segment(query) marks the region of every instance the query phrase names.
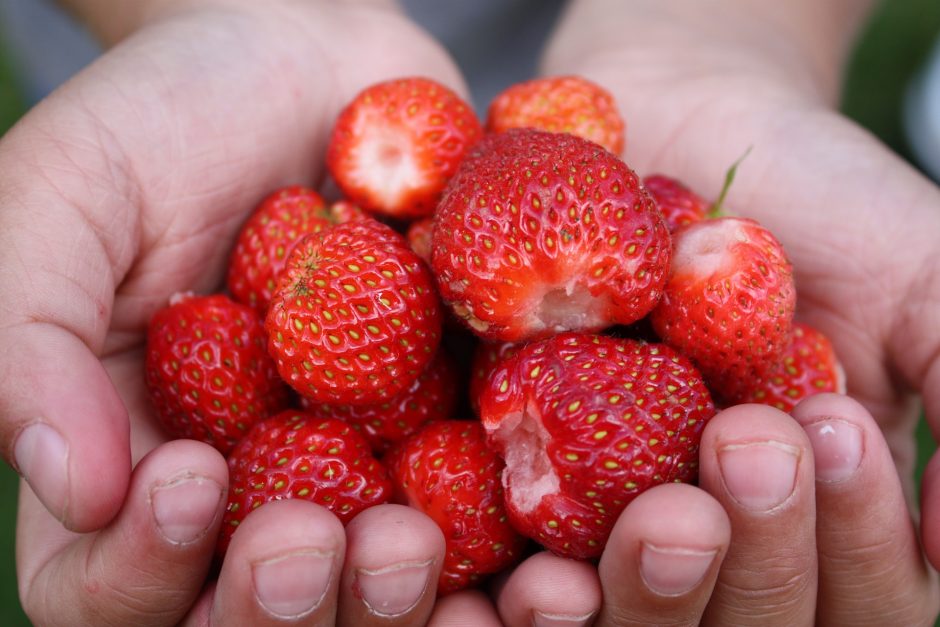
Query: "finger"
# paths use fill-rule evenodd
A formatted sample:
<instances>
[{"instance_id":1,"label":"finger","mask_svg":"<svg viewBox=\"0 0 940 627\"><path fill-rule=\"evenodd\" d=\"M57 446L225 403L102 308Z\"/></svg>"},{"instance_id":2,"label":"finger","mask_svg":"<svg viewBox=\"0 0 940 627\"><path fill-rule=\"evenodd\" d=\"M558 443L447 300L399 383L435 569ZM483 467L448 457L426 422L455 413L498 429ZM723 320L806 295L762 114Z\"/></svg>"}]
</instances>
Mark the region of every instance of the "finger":
<instances>
[{"instance_id":1,"label":"finger","mask_svg":"<svg viewBox=\"0 0 940 627\"><path fill-rule=\"evenodd\" d=\"M480 591L474 590L467 590L448 595L439 600L435 606L434 611L428 623L428 627L502 627L502 623L490 599Z\"/></svg>"},{"instance_id":2,"label":"finger","mask_svg":"<svg viewBox=\"0 0 940 627\"><path fill-rule=\"evenodd\" d=\"M143 459L134 472L123 510L108 527L92 535L72 536L74 540L46 558L43 554L51 529L58 526L28 489L23 491L18 539L21 595L25 609L35 624L82 624L111 625L176 624L196 599L211 562L224 503L227 470L224 460L213 448L193 441L176 441L161 446Z\"/></svg>"},{"instance_id":3,"label":"finger","mask_svg":"<svg viewBox=\"0 0 940 627\"><path fill-rule=\"evenodd\" d=\"M809 397L795 408L791 415L803 426L813 447L816 477L817 541L819 568L818 622L827 625L851 625L921 624L933 619L938 610L938 592L935 580L926 565L891 454L879 428L868 411L849 397L831 394Z\"/></svg>"},{"instance_id":4,"label":"finger","mask_svg":"<svg viewBox=\"0 0 940 627\"><path fill-rule=\"evenodd\" d=\"M211 625L241 624L256 627L287 624L310 625L333 625L336 617L336 601L346 545L343 527L337 518L325 508L303 500L271 501L246 517L233 537L224 559L214 596Z\"/></svg>"},{"instance_id":5,"label":"finger","mask_svg":"<svg viewBox=\"0 0 940 627\"><path fill-rule=\"evenodd\" d=\"M499 590L497 597L497 608L504 624L511 627L537 625L568 625L572 627L590 624L601 608L601 588L596 569L588 563L562 558L543 551L527 559L516 567Z\"/></svg>"},{"instance_id":6,"label":"finger","mask_svg":"<svg viewBox=\"0 0 940 627\"><path fill-rule=\"evenodd\" d=\"M627 506L614 528L603 554L598 568L604 596L604 604L597 624L607 626L659 624L678 625L698 625L710 596L724 555L729 545L731 529L727 516L719 503L705 492L689 485L666 484L643 493Z\"/></svg>"},{"instance_id":7,"label":"finger","mask_svg":"<svg viewBox=\"0 0 940 627\"><path fill-rule=\"evenodd\" d=\"M338 624L359 627L402 625L423 625L431 614L445 549L443 534L434 522L416 510L398 505L382 505L365 510L354 518L346 527L347 548L339 604Z\"/></svg>"},{"instance_id":8,"label":"finger","mask_svg":"<svg viewBox=\"0 0 940 627\"><path fill-rule=\"evenodd\" d=\"M805 433L790 416L770 407L757 405L739 405L719 413L708 424L703 434L700 457L700 485L720 502L730 520L732 541L722 565L714 591L704 616L706 625L811 625L815 611L817 566L815 536L814 473L812 453Z\"/></svg>"}]
</instances>

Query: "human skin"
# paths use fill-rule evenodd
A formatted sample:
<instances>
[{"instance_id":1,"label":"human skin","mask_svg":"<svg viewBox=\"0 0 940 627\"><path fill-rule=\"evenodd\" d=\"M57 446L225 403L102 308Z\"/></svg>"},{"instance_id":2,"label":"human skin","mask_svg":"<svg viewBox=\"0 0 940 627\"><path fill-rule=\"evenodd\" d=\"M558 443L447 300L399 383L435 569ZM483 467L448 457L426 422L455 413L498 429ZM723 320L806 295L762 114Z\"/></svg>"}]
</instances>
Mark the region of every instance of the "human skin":
<instances>
[{"instance_id":1,"label":"human skin","mask_svg":"<svg viewBox=\"0 0 940 627\"><path fill-rule=\"evenodd\" d=\"M843 397L819 397L788 416L767 408L735 407L714 419L703 440L701 487L664 486L645 495L626 510L597 569L541 553L498 581L491 600L477 592L451 596L436 605L427 590L400 616L379 616L355 597L352 584L362 572L407 572L440 566L441 538L424 517L399 507L378 508L344 532L323 508L297 502L266 508L239 532L216 584L203 589L226 482L224 463L209 447L191 443L164 443L148 412L139 374L145 320L175 290L211 291L221 286L227 246L257 198L283 183L318 183L329 121L357 90L382 78L421 73L463 90L457 71L439 48L384 2L161 0L113 16L103 0L70 3L113 49L32 112L0 142L0 345L0 443L34 489L22 489L17 563L24 606L37 625L82 620L96 624L206 624L251 616L253 624L410 624L430 618L431 624L529 624L534 618L594 620L606 626L656 621L779 624L876 620L915 624L936 613L935 583L923 560L888 446L867 410ZM545 58L546 73L580 72L613 90L628 121L627 162L642 173L658 170L679 176L705 194L716 192L726 166L754 144L729 200L730 209L759 218L778 232L795 259L802 314L834 336L858 397L874 412L902 464L911 462L906 388L886 386L894 366L887 329L931 341L927 308L911 303L904 325L893 319L927 240L938 192L868 136L832 112L840 55L819 50L780 64L770 52L792 53L784 37L760 37L761 15L748 13L745 43L731 36L743 29L727 14L700 34L706 16L668 3L594 3L574 3ZM302 612L303 585L261 605L262 579L245 576L273 564L327 586L321 603ZM857 219L881 205L895 207L889 227L905 233L904 215L925 219L885 270L870 249L888 237L884 221ZM68 449L57 476L52 449L41 449L43 464L28 464L29 449L43 442L44 426L23 441L24 427L40 422L61 435ZM851 456L820 427L830 420L855 430L860 457L848 470L837 462ZM773 451L794 480L782 483L759 471ZM176 503L174 524L159 526L150 508L155 501ZM804 42L790 30L796 50L832 39L840 21ZM705 568L687 587L667 565ZM812 242L801 235L839 232L848 223L844 241ZM891 171L891 189L856 191L860 181L882 180ZM916 354L898 372L927 370ZM863 301L859 286L870 281L876 298ZM765 61L751 50L775 41ZM807 155L807 163L779 160L780 154ZM827 222L832 206L852 213ZM621 29L611 34L598 26L607 22ZM828 188L806 189L817 178Z\"/></svg>"}]
</instances>

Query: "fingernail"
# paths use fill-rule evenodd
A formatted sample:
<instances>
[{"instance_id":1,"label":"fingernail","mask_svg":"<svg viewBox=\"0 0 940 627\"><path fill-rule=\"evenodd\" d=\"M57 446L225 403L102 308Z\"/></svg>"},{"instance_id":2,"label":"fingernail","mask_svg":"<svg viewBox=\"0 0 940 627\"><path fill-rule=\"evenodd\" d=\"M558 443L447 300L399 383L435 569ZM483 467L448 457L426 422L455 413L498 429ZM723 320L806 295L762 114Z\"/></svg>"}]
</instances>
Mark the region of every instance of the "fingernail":
<instances>
[{"instance_id":1,"label":"fingernail","mask_svg":"<svg viewBox=\"0 0 940 627\"><path fill-rule=\"evenodd\" d=\"M319 606L326 594L332 577L334 559L332 554L313 551L293 554L255 563L252 567L252 577L257 600L262 607L275 618L288 619L296 619L312 612Z\"/></svg>"},{"instance_id":2,"label":"fingernail","mask_svg":"<svg viewBox=\"0 0 940 627\"><path fill-rule=\"evenodd\" d=\"M356 584L363 600L371 612L379 616L388 617L400 616L415 607L420 600L428 585L431 561L419 563L410 562L397 564L377 569L359 569L356 578Z\"/></svg>"},{"instance_id":3,"label":"fingernail","mask_svg":"<svg viewBox=\"0 0 940 627\"><path fill-rule=\"evenodd\" d=\"M154 487L151 491L151 505L158 530L172 544L188 544L203 537L216 517L223 492L221 486L214 480L202 477L187 476Z\"/></svg>"},{"instance_id":4,"label":"fingernail","mask_svg":"<svg viewBox=\"0 0 940 627\"><path fill-rule=\"evenodd\" d=\"M795 486L798 449L791 445L773 441L725 446L718 451L718 459L724 484L735 501L744 508L753 511L768 511L779 506L788 499Z\"/></svg>"},{"instance_id":5,"label":"fingernail","mask_svg":"<svg viewBox=\"0 0 940 627\"><path fill-rule=\"evenodd\" d=\"M65 520L67 512L69 488L68 463L68 445L56 429L44 423L37 422L23 429L17 437L13 451L15 462L20 473L46 508L61 521Z\"/></svg>"},{"instance_id":6,"label":"fingernail","mask_svg":"<svg viewBox=\"0 0 940 627\"><path fill-rule=\"evenodd\" d=\"M862 431L856 425L837 419L826 419L806 426L805 430L813 447L816 477L819 481L830 482L838 482L847 479L854 474L861 462L863 443Z\"/></svg>"},{"instance_id":7,"label":"fingernail","mask_svg":"<svg viewBox=\"0 0 940 627\"><path fill-rule=\"evenodd\" d=\"M596 612L591 612L585 615L577 616L554 614L535 611L533 617L533 622L535 627L582 627L589 624Z\"/></svg>"},{"instance_id":8,"label":"fingernail","mask_svg":"<svg viewBox=\"0 0 940 627\"><path fill-rule=\"evenodd\" d=\"M659 547L643 541L640 556L640 574L649 589L663 596L676 596L684 594L698 586L703 580L717 553L717 550L705 550L677 547Z\"/></svg>"}]
</instances>

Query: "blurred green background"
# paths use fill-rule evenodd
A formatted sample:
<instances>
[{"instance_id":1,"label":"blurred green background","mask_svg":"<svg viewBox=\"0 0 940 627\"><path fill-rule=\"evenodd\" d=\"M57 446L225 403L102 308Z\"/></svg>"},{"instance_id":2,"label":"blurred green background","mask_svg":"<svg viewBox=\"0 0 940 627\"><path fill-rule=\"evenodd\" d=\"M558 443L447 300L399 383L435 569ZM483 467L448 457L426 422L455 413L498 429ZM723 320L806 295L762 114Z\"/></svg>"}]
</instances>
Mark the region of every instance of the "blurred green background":
<instances>
[{"instance_id":1,"label":"blurred green background","mask_svg":"<svg viewBox=\"0 0 940 627\"><path fill-rule=\"evenodd\" d=\"M920 66L940 32L940 3L935 0L887 0L877 10L854 52L847 76L843 110L878 136L900 154L909 158L910 154L903 133L900 114L904 92L910 79ZM18 627L29 624L19 607L15 574L14 548L17 484L17 477L6 465L0 465L0 624L4 627ZM25 103L17 84L15 67L0 40L0 134L6 131L25 110ZM918 429L920 448L918 475L935 447L923 422Z\"/></svg>"}]
</instances>

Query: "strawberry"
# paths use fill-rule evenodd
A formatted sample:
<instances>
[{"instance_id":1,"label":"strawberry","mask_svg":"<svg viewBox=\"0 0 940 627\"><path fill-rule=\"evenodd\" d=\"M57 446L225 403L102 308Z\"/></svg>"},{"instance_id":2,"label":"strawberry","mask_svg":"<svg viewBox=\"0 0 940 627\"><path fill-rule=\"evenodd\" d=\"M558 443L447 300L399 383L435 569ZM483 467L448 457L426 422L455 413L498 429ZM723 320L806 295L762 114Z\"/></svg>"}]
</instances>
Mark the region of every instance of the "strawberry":
<instances>
[{"instance_id":1,"label":"strawberry","mask_svg":"<svg viewBox=\"0 0 940 627\"><path fill-rule=\"evenodd\" d=\"M521 348L520 344L509 342L479 342L474 352L469 383L469 400L474 411L479 415L479 400L488 385L489 378L498 365L504 360L514 355Z\"/></svg>"},{"instance_id":2,"label":"strawberry","mask_svg":"<svg viewBox=\"0 0 940 627\"><path fill-rule=\"evenodd\" d=\"M368 444L351 426L335 419L318 419L303 413L283 411L257 424L234 449L228 459L229 473L228 503L223 517L217 552L220 557L225 554L232 535L237 527L251 511L270 501L285 499L304 499L326 507L345 525L358 513L369 507L387 502L391 495L391 483L386 469L371 454Z\"/></svg>"},{"instance_id":3,"label":"strawberry","mask_svg":"<svg viewBox=\"0 0 940 627\"><path fill-rule=\"evenodd\" d=\"M596 331L614 324L628 324L646 315L658 303L666 277L671 250L670 236L654 201L639 183L636 174L614 155L583 138L528 129L513 129L484 138L472 149L449 185L435 214L432 263L443 297L458 316L479 335L489 340L514 341L542 337L566 330Z\"/></svg>"},{"instance_id":4,"label":"strawberry","mask_svg":"<svg viewBox=\"0 0 940 627\"><path fill-rule=\"evenodd\" d=\"M307 412L318 417L331 417L340 419L356 428L369 443L376 454L383 454L393 445L402 441L428 422L451 418L458 399L457 371L452 359L440 349L437 355L412 384L395 397L381 403L370 405L335 405L314 403L302 397L300 406Z\"/></svg>"},{"instance_id":5,"label":"strawberry","mask_svg":"<svg viewBox=\"0 0 940 627\"><path fill-rule=\"evenodd\" d=\"M656 201L670 231L674 232L677 228L705 219L709 211L709 203L699 196L680 181L664 175L656 174L643 178L643 184Z\"/></svg>"},{"instance_id":6,"label":"strawberry","mask_svg":"<svg viewBox=\"0 0 940 627\"><path fill-rule=\"evenodd\" d=\"M815 328L804 323L793 323L792 341L784 353L782 360L773 368L770 374L735 402L767 404L786 412L791 411L802 398L825 392L845 393L845 381L844 372L829 339Z\"/></svg>"},{"instance_id":7,"label":"strawberry","mask_svg":"<svg viewBox=\"0 0 940 627\"><path fill-rule=\"evenodd\" d=\"M200 296L184 293L173 296L169 304L154 315L148 329L144 379L151 404L159 421L171 437L195 439L211 444L225 455L253 424L286 407L288 403L287 389L278 375L273 361L266 351L266 338L260 317L249 307L232 301L224 295Z\"/></svg>"},{"instance_id":8,"label":"strawberry","mask_svg":"<svg viewBox=\"0 0 940 627\"><path fill-rule=\"evenodd\" d=\"M694 480L697 472L698 448L703 427L716 411L700 375L688 359L667 346L605 336L565 333L527 345L497 366L481 399L481 418L490 442L507 464L503 476L509 518L515 528L561 556L579 559L597 557L602 551L614 522L628 503L641 492L660 483Z\"/></svg>"},{"instance_id":9,"label":"strawberry","mask_svg":"<svg viewBox=\"0 0 940 627\"><path fill-rule=\"evenodd\" d=\"M489 106L487 118L487 131L499 132L512 128L530 127L552 132L564 132L579 136L599 144L614 154L622 154L624 147L624 124L613 98L607 90L592 82L577 76L558 76L535 79L510 86L496 97Z\"/></svg>"},{"instance_id":10,"label":"strawberry","mask_svg":"<svg viewBox=\"0 0 940 627\"><path fill-rule=\"evenodd\" d=\"M264 316L276 285L277 276L283 270L287 257L301 236L319 232L337 223L348 221L351 214L345 207L338 210L328 209L322 197L315 191L299 186L291 186L276 191L263 200L241 230L233 251L228 271L227 284L233 298L237 301L253 307Z\"/></svg>"},{"instance_id":11,"label":"strawberry","mask_svg":"<svg viewBox=\"0 0 940 627\"><path fill-rule=\"evenodd\" d=\"M450 420L430 423L391 452L386 459L397 499L427 514L441 529L445 537L446 551L438 588L439 594L444 594L474 585L485 575L503 570L517 561L525 544L525 539L513 530L507 519L500 478L504 463L486 446L484 431L478 421Z\"/></svg>"},{"instance_id":12,"label":"strawberry","mask_svg":"<svg viewBox=\"0 0 940 627\"><path fill-rule=\"evenodd\" d=\"M481 137L482 127L470 106L449 88L427 78L403 78L373 85L360 92L338 117L328 147L327 166L337 185L349 199L368 210L397 218L411 218L431 214L448 179L452 176L468 147Z\"/></svg>"},{"instance_id":13,"label":"strawberry","mask_svg":"<svg viewBox=\"0 0 940 627\"><path fill-rule=\"evenodd\" d=\"M319 403L355 404L380 403L395 397L414 382L435 354L441 336L441 309L430 273L400 234L372 219L343 223L319 234L306 236L296 246L281 277L266 318L270 349L282 377L299 393Z\"/></svg>"},{"instance_id":14,"label":"strawberry","mask_svg":"<svg viewBox=\"0 0 940 627\"><path fill-rule=\"evenodd\" d=\"M433 221L432 217L425 217L413 221L409 226L406 235L409 244L416 254L423 259L426 263L430 263L432 243Z\"/></svg>"},{"instance_id":15,"label":"strawberry","mask_svg":"<svg viewBox=\"0 0 940 627\"><path fill-rule=\"evenodd\" d=\"M674 257L663 298L651 315L651 321L656 332L663 340L689 357L702 372L712 391L725 402L741 397L747 389L762 379L781 358L789 342L796 297L791 265L781 244L767 229L750 218L724 217L691 224L674 233Z\"/></svg>"}]
</instances>

